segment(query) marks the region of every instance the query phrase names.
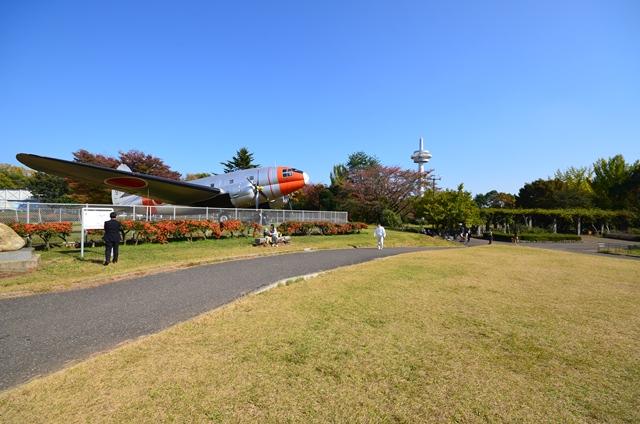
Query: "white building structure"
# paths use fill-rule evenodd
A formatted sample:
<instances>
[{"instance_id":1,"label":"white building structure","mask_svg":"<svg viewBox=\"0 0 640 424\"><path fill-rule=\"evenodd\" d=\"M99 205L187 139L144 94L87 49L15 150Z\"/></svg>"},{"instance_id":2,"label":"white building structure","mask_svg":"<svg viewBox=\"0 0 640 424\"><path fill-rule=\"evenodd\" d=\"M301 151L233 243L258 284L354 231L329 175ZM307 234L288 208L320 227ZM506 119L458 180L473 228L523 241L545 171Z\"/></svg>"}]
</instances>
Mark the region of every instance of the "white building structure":
<instances>
[{"instance_id":1,"label":"white building structure","mask_svg":"<svg viewBox=\"0 0 640 424\"><path fill-rule=\"evenodd\" d=\"M32 199L32 194L30 191L26 190L0 189L0 209L16 209L19 203L23 201Z\"/></svg>"}]
</instances>

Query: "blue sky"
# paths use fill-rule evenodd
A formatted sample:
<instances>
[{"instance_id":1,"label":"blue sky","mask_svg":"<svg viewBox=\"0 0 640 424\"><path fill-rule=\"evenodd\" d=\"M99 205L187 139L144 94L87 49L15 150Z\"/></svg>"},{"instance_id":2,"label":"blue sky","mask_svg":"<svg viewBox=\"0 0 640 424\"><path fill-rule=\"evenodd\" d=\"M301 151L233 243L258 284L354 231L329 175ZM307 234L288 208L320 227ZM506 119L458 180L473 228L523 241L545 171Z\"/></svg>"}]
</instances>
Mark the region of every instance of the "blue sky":
<instances>
[{"instance_id":1,"label":"blue sky","mask_svg":"<svg viewBox=\"0 0 640 424\"><path fill-rule=\"evenodd\" d=\"M119 150L137 149L158 156L178 172L222 172L221 161L229 160L240 147L247 146L261 165L288 164L308 171L313 182L328 182L332 165L346 161L348 154L361 150L376 156L385 164L413 168L410 156L422 135L433 157L427 167L434 168L442 186L452 188L462 181L473 194L495 189L515 193L526 182L552 175L556 169L588 165L598 158L622 153L629 162L640 159L640 4L637 0L569 1L322 1L315 2L117 1L0 1L0 162L16 164L15 153L24 152L69 159L77 149L116 156Z\"/></svg>"}]
</instances>

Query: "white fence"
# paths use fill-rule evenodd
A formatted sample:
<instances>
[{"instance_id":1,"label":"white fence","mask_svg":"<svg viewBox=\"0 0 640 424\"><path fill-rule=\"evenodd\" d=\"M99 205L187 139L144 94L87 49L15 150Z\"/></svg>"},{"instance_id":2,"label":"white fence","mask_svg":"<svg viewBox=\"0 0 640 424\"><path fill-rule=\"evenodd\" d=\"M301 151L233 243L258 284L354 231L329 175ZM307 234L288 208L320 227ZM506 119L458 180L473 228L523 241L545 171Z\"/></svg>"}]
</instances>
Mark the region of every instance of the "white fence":
<instances>
[{"instance_id":1,"label":"white fence","mask_svg":"<svg viewBox=\"0 0 640 424\"><path fill-rule=\"evenodd\" d=\"M118 215L119 219L142 220L151 221L185 219L224 221L228 219L240 220L244 222L255 222L264 225L289 221L301 221L305 222L326 221L337 223L345 223L349 220L347 212L329 211L286 210L264 209L238 209L174 206L134 206L79 204L37 203L23 202L6 202L5 208L0 213L0 222L8 223L13 222L34 223L67 221L79 223L81 219L81 211L83 207L109 207L114 209Z\"/></svg>"}]
</instances>

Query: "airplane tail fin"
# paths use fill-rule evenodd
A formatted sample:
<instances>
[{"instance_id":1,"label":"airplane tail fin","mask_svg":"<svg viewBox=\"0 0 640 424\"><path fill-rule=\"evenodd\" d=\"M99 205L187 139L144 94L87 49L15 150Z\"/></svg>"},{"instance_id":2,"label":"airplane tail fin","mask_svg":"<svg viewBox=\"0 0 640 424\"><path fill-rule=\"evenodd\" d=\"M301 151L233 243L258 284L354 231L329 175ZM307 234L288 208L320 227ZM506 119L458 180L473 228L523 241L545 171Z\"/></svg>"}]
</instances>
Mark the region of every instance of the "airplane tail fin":
<instances>
[{"instance_id":1,"label":"airplane tail fin","mask_svg":"<svg viewBox=\"0 0 640 424\"><path fill-rule=\"evenodd\" d=\"M141 196L129 194L121 191L115 190L111 191L113 205L142 205L142 198ZM116 168L119 170L131 172L131 169L125 164L121 164Z\"/></svg>"}]
</instances>

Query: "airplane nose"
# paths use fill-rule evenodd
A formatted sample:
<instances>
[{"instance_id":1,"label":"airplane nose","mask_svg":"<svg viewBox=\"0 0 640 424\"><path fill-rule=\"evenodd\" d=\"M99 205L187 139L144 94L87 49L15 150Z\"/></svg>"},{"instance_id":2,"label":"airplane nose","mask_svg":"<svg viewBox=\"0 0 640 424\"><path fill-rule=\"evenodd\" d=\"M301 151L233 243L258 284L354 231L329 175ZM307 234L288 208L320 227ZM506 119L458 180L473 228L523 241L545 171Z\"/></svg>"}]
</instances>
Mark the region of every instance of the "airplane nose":
<instances>
[{"instance_id":1,"label":"airplane nose","mask_svg":"<svg viewBox=\"0 0 640 424\"><path fill-rule=\"evenodd\" d=\"M305 172L303 172L304 185L305 184L306 186L309 182L309 175Z\"/></svg>"}]
</instances>

